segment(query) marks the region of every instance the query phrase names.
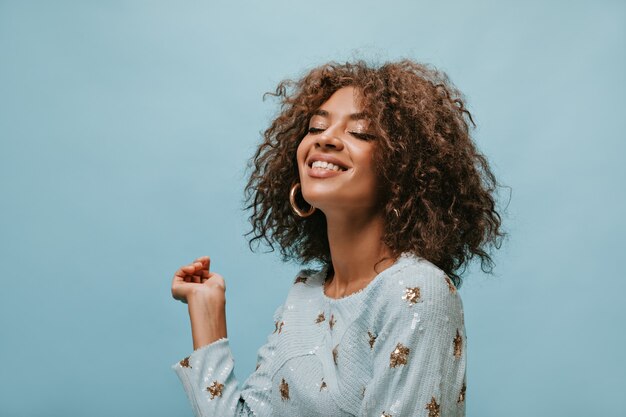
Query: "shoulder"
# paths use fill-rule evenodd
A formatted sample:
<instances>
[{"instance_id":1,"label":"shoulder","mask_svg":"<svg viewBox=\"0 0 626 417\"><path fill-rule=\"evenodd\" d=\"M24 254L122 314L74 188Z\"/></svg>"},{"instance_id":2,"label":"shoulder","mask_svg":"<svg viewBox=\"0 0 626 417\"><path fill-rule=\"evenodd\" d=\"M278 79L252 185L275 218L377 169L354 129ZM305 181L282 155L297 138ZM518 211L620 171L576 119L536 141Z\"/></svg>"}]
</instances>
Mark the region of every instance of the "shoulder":
<instances>
[{"instance_id":1,"label":"shoulder","mask_svg":"<svg viewBox=\"0 0 626 417\"><path fill-rule=\"evenodd\" d=\"M423 292L422 297L435 298L452 294L456 295L457 291L452 281L444 271L429 261L416 255L408 254L403 254L399 260L390 268L395 268L384 281L383 286L388 290L395 287L404 287L417 286Z\"/></svg>"},{"instance_id":2,"label":"shoulder","mask_svg":"<svg viewBox=\"0 0 626 417\"><path fill-rule=\"evenodd\" d=\"M292 280L284 302L276 308L273 317L275 321L279 320L282 318L286 305L292 305L300 299L306 296L309 296L314 287L319 286L318 281L321 282L320 277L324 270L322 269L312 269L301 269Z\"/></svg>"},{"instance_id":3,"label":"shoulder","mask_svg":"<svg viewBox=\"0 0 626 417\"><path fill-rule=\"evenodd\" d=\"M410 254L403 254L399 260L391 267L389 272L381 282L378 296L388 319L390 315L406 315L418 310L427 315L448 315L452 313L461 313L461 301L457 290L452 281L444 271L426 259Z\"/></svg>"},{"instance_id":4,"label":"shoulder","mask_svg":"<svg viewBox=\"0 0 626 417\"><path fill-rule=\"evenodd\" d=\"M311 286L315 281L319 281L320 275L321 277L327 268L323 268L317 269L308 268L306 269L301 269L296 275L293 281L293 285L297 287L297 284L303 284L309 286Z\"/></svg>"},{"instance_id":5,"label":"shoulder","mask_svg":"<svg viewBox=\"0 0 626 417\"><path fill-rule=\"evenodd\" d=\"M293 305L304 299L310 299L323 284L324 278L326 275L326 267L318 269L301 269L292 280L286 297L285 304Z\"/></svg>"}]
</instances>

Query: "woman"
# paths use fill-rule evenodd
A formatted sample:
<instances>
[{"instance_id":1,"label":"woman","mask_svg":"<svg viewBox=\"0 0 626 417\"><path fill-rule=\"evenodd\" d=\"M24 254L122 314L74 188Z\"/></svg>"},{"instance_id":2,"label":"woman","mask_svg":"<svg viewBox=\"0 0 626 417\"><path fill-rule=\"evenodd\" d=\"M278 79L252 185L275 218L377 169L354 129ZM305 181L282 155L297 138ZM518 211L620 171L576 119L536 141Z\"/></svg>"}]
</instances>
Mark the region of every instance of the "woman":
<instances>
[{"instance_id":1,"label":"woman","mask_svg":"<svg viewBox=\"0 0 626 417\"><path fill-rule=\"evenodd\" d=\"M333 62L314 69L297 82L283 81L274 94L282 99L282 111L263 135L265 139L254 156L254 169L246 188L253 228L251 243L259 239L279 247L284 258L322 264L319 270L303 270L296 278L284 304L274 312L275 328L259 351L256 371L239 387L234 375L225 320L225 285L223 277L209 270L209 257L200 258L176 271L172 285L173 297L188 304L195 352L174 366L197 416L463 416L465 412L466 372L466 340L461 300L456 290L461 278L456 272L477 254L488 271L493 263L485 249L487 245L499 246L501 220L494 207L495 179L485 158L476 149L469 134L470 113L465 109L461 95L444 74L428 66L405 60L374 67L361 61L340 65Z\"/></svg>"}]
</instances>

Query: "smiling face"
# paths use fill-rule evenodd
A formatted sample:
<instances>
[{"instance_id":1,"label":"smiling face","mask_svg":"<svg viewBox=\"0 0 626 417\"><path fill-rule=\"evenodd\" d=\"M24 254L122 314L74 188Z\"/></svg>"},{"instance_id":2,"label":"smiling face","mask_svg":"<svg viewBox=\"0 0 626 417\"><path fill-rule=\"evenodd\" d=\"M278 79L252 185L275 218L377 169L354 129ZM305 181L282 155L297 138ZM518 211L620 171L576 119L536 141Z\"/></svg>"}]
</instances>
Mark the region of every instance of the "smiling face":
<instances>
[{"instance_id":1,"label":"smiling face","mask_svg":"<svg viewBox=\"0 0 626 417\"><path fill-rule=\"evenodd\" d=\"M314 112L310 120L308 132L299 145L297 151L297 160L303 197L310 204L318 208L327 214L329 210L374 211L378 204L377 177L374 167L373 158L375 147L375 137L368 130L368 123L359 107L355 96L359 92L353 87L343 87L336 92Z\"/></svg>"}]
</instances>

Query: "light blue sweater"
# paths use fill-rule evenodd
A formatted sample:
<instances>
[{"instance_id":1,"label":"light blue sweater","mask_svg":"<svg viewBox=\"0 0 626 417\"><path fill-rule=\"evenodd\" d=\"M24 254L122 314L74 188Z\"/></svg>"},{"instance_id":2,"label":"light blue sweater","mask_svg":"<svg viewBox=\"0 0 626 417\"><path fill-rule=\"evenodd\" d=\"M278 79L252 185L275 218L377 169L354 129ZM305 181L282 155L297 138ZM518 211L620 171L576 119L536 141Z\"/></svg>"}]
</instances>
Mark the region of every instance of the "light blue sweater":
<instances>
[{"instance_id":1,"label":"light blue sweater","mask_svg":"<svg viewBox=\"0 0 626 417\"><path fill-rule=\"evenodd\" d=\"M260 417L366 416L377 417L453 417L465 415L466 342L461 300L451 280L437 267L425 259L404 253L393 265L379 274L363 289L344 298L334 299L324 295L323 284L327 271L300 272L290 290L286 302L275 311L275 330L258 352L257 369L240 388L233 372L234 362L227 337L198 349L172 367L181 381L197 417L255 416Z\"/></svg>"}]
</instances>

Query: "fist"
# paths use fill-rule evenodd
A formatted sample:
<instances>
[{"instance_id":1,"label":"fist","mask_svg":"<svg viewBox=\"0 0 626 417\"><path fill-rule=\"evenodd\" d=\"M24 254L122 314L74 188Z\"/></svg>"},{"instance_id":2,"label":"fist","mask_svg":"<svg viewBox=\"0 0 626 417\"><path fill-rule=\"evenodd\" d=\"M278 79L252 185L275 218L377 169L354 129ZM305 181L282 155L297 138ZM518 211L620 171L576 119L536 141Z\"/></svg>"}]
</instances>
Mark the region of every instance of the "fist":
<instances>
[{"instance_id":1,"label":"fist","mask_svg":"<svg viewBox=\"0 0 626 417\"><path fill-rule=\"evenodd\" d=\"M209 272L210 263L210 259L207 255L196 259L195 261L178 269L174 275L171 289L173 298L187 304L190 298L200 297L207 301L215 301L224 300L225 296L225 283L224 279L220 274Z\"/></svg>"}]
</instances>

